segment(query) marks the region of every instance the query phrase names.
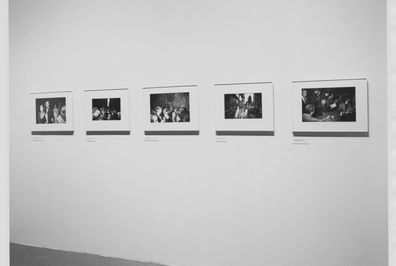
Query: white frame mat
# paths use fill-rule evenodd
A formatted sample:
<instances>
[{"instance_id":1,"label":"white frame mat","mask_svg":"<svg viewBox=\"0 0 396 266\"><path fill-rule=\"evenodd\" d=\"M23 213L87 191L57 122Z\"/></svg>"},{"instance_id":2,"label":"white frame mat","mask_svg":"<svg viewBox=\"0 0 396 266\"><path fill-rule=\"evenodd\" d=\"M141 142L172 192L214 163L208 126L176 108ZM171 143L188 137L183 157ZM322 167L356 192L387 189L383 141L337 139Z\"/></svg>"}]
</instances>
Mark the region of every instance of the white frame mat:
<instances>
[{"instance_id":1,"label":"white frame mat","mask_svg":"<svg viewBox=\"0 0 396 266\"><path fill-rule=\"evenodd\" d=\"M292 81L292 107L293 133L297 134L310 133L354 133L368 133L368 84L367 79L363 78L358 79L348 79L308 81ZM338 87L355 87L356 109L356 121L350 122L345 121L341 122L302 122L302 89L329 88L336 88Z\"/></svg>"},{"instance_id":2,"label":"white frame mat","mask_svg":"<svg viewBox=\"0 0 396 266\"><path fill-rule=\"evenodd\" d=\"M165 135L194 134L195 135L199 133L198 99L198 85L182 85L180 86L147 87L143 87L143 101L144 111L142 119L143 119L144 130L146 135ZM151 94L165 94L167 93L189 93L189 102L190 122L173 123L152 123L150 120L150 114L151 110L150 97Z\"/></svg>"},{"instance_id":3,"label":"white frame mat","mask_svg":"<svg viewBox=\"0 0 396 266\"><path fill-rule=\"evenodd\" d=\"M85 98L85 115L86 131L88 135L91 132L130 132L130 96L128 88L118 88L116 89L92 89L84 90ZM120 102L121 120L92 120L92 100L95 98L120 98Z\"/></svg>"},{"instance_id":4,"label":"white frame mat","mask_svg":"<svg viewBox=\"0 0 396 266\"><path fill-rule=\"evenodd\" d=\"M31 133L44 132L74 132L74 125L73 102L73 98L72 100L73 95L72 91L45 91L41 92L30 92L30 97L32 114L31 121ZM42 99L61 98L65 96L66 112L66 123L37 124L36 119L36 99Z\"/></svg>"},{"instance_id":5,"label":"white frame mat","mask_svg":"<svg viewBox=\"0 0 396 266\"><path fill-rule=\"evenodd\" d=\"M216 106L216 134L221 135L230 135L235 134L239 135L250 134L255 134L252 132L265 132L269 133L274 132L274 87L272 82L256 82L254 83L241 83L215 84ZM224 94L238 94L240 93L261 93L262 111L262 118L246 119L225 119L225 103Z\"/></svg>"}]
</instances>

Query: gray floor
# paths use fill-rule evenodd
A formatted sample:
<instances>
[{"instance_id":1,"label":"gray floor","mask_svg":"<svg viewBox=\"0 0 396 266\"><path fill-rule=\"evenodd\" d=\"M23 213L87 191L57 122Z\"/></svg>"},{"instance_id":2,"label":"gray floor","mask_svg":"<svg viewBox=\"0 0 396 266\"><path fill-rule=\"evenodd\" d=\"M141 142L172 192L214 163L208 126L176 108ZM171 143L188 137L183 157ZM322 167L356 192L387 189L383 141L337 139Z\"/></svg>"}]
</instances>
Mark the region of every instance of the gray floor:
<instances>
[{"instance_id":1,"label":"gray floor","mask_svg":"<svg viewBox=\"0 0 396 266\"><path fill-rule=\"evenodd\" d=\"M160 264L145 262L130 261L116 258L112 258L95 255L80 253L62 251L44 248L40 248L11 243L10 246L10 266L166 266Z\"/></svg>"}]
</instances>

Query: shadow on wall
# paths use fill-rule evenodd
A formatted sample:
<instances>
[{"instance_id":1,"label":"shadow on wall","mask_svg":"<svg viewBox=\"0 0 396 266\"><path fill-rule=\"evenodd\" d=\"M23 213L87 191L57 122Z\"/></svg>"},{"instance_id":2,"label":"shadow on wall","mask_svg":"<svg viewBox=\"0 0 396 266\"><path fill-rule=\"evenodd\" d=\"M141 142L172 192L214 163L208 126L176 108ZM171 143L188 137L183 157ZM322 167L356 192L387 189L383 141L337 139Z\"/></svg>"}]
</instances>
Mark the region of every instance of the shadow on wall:
<instances>
[{"instance_id":1,"label":"shadow on wall","mask_svg":"<svg viewBox=\"0 0 396 266\"><path fill-rule=\"evenodd\" d=\"M41 248L17 244L11 243L10 246L10 266L24 266L33 265L42 266L46 265L57 266L71 266L69 265L78 266L166 266L166 265L149 262L142 262L126 260L83 253L69 252L45 248Z\"/></svg>"}]
</instances>

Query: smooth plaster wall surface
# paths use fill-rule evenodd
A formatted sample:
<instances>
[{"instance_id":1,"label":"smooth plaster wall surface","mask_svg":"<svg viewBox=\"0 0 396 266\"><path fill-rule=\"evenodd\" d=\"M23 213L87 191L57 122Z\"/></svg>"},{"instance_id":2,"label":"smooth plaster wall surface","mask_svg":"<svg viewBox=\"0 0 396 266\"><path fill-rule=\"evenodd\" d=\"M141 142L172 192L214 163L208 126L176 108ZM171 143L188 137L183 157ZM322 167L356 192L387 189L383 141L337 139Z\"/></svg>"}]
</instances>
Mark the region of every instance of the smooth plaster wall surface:
<instances>
[{"instance_id":1,"label":"smooth plaster wall surface","mask_svg":"<svg viewBox=\"0 0 396 266\"><path fill-rule=\"evenodd\" d=\"M9 73L8 69L9 65L9 26L8 5L8 1L0 0L0 81L0 111L3 116L3 120L0 132L0 215L0 265L9 265L9 260L8 256L9 252L9 197L9 128L9 107L10 109L9 100Z\"/></svg>"},{"instance_id":2,"label":"smooth plaster wall surface","mask_svg":"<svg viewBox=\"0 0 396 266\"><path fill-rule=\"evenodd\" d=\"M389 130L388 140L390 145L388 145L388 151L390 164L389 165L389 213L389 244L390 242L389 250L390 254L389 259L389 265L394 265L396 262L396 95L395 91L396 85L396 1L392 0L388 0L388 67L388 102L389 118L388 116L389 124Z\"/></svg>"},{"instance_id":3,"label":"smooth plaster wall surface","mask_svg":"<svg viewBox=\"0 0 396 266\"><path fill-rule=\"evenodd\" d=\"M10 4L11 86L11 242L135 259L148 260L174 265L204 266L225 265L290 265L297 266L330 265L383 266L387 264L387 142L386 37L386 0L304 0L298 1L254 0L182 1L72 0L64 1L42 0L12 0ZM365 77L369 80L369 137L318 137L294 138L291 132L291 80L346 78ZM213 83L273 81L275 92L275 136L231 137L215 138ZM143 133L142 86L197 84L199 88L200 136L146 137ZM87 89L128 87L131 91L131 136L85 136L83 90ZM75 135L71 136L30 136L29 90L74 90Z\"/></svg>"}]
</instances>

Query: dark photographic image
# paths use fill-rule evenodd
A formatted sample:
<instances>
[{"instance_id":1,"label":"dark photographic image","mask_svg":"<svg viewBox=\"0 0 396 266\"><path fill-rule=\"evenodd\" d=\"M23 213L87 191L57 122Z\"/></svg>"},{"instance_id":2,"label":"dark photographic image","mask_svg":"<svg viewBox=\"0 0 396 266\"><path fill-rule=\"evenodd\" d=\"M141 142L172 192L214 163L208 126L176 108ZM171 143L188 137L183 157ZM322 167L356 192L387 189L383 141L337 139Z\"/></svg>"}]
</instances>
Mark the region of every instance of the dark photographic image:
<instances>
[{"instance_id":1,"label":"dark photographic image","mask_svg":"<svg viewBox=\"0 0 396 266\"><path fill-rule=\"evenodd\" d=\"M302 103L302 122L356 122L356 108L355 87L339 87L337 88L313 88L307 89L303 88L301 97Z\"/></svg>"},{"instance_id":2,"label":"dark photographic image","mask_svg":"<svg viewBox=\"0 0 396 266\"><path fill-rule=\"evenodd\" d=\"M94 121L107 120L121 120L121 99L119 98L94 98L96 99L92 99L92 120Z\"/></svg>"},{"instance_id":3,"label":"dark photographic image","mask_svg":"<svg viewBox=\"0 0 396 266\"><path fill-rule=\"evenodd\" d=\"M225 119L262 119L262 93L243 93L241 94L225 94L224 97L225 115Z\"/></svg>"},{"instance_id":4,"label":"dark photographic image","mask_svg":"<svg viewBox=\"0 0 396 266\"><path fill-rule=\"evenodd\" d=\"M62 124L66 123L66 97L59 97L55 98L36 98L36 124Z\"/></svg>"},{"instance_id":5,"label":"dark photographic image","mask_svg":"<svg viewBox=\"0 0 396 266\"><path fill-rule=\"evenodd\" d=\"M188 92L183 92L181 93L168 93L154 94L150 94L150 110L151 108L150 121L152 123L169 123L176 122L174 123L185 122L190 122L190 106L189 101L190 101Z\"/></svg>"}]
</instances>

